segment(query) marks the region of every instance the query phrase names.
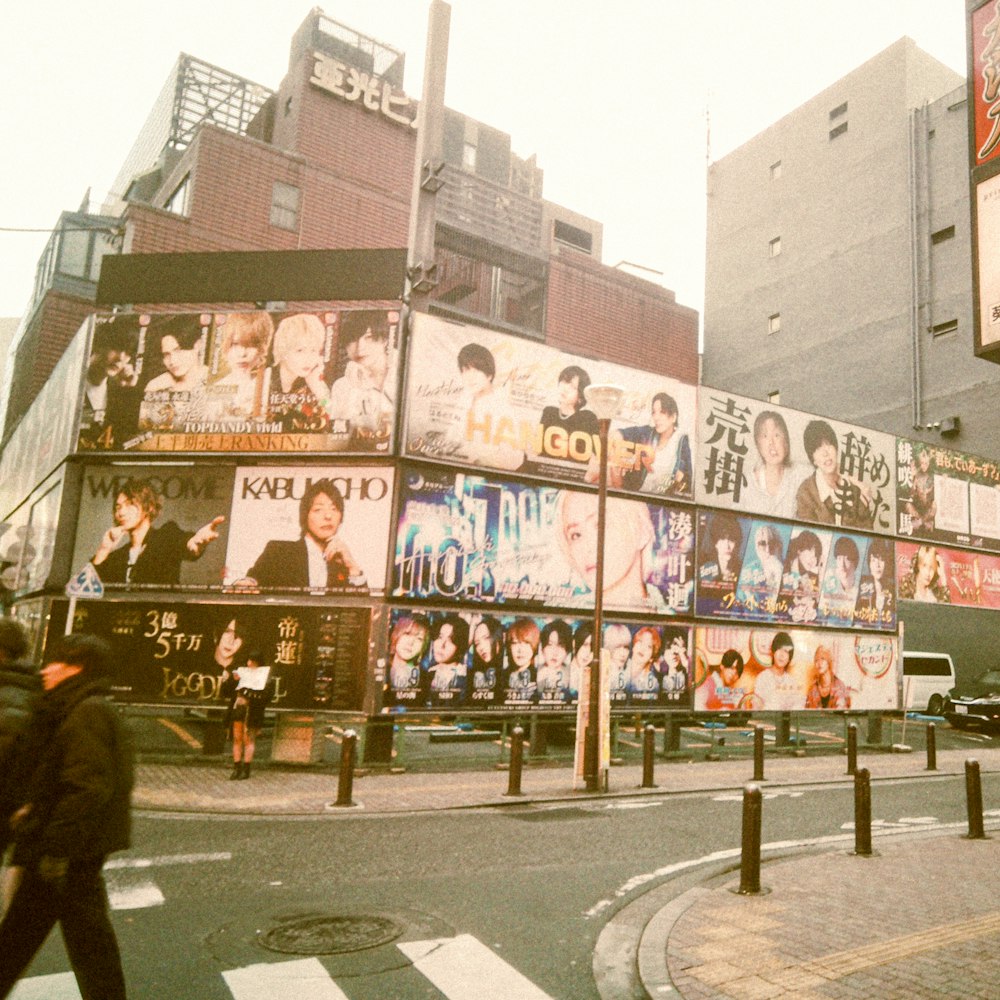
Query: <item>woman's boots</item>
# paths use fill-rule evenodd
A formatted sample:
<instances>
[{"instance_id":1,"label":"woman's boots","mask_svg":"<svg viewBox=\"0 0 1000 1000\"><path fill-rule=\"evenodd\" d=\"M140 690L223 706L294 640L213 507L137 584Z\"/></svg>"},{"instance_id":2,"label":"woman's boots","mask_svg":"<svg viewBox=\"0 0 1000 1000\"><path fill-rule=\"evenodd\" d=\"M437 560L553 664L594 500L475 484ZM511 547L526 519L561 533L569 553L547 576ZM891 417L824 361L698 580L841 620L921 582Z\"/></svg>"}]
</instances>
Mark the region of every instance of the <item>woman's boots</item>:
<instances>
[{"instance_id":1,"label":"woman's boots","mask_svg":"<svg viewBox=\"0 0 1000 1000\"><path fill-rule=\"evenodd\" d=\"M229 780L240 780L249 779L251 766L249 763L239 762L234 762L233 770L229 777Z\"/></svg>"}]
</instances>

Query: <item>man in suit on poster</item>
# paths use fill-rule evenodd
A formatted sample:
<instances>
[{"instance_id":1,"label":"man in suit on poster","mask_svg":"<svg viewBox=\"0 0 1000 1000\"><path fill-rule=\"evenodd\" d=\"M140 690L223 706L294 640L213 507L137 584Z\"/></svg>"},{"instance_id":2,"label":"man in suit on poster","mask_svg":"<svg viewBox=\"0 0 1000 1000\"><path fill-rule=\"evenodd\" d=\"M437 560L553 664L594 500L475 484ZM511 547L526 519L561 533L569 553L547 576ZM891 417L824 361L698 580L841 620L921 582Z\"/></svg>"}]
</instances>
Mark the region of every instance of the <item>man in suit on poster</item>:
<instances>
[{"instance_id":1,"label":"man in suit on poster","mask_svg":"<svg viewBox=\"0 0 1000 1000\"><path fill-rule=\"evenodd\" d=\"M301 535L298 540L270 540L239 585L266 589L368 590L364 571L339 532L344 516L344 500L337 486L327 477L310 484L300 501L299 516Z\"/></svg>"}]
</instances>

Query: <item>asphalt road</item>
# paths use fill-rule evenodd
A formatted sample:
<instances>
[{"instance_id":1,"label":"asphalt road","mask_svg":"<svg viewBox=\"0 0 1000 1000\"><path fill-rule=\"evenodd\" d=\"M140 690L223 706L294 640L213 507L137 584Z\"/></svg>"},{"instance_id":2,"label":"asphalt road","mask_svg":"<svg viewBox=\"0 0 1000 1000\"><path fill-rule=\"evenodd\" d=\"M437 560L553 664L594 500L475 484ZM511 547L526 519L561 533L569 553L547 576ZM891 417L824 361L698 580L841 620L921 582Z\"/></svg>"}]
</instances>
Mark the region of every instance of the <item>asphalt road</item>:
<instances>
[{"instance_id":1,"label":"asphalt road","mask_svg":"<svg viewBox=\"0 0 1000 1000\"><path fill-rule=\"evenodd\" d=\"M740 846L741 797L732 793L579 802L448 813L370 816L356 814L294 820L137 816L133 849L115 859L106 879L117 907L113 918L120 938L131 996L177 1000L378 1000L446 997L450 1000L510 1000L519 981L526 1000L583 1000L600 997L591 972L594 947L602 927L618 909L657 881L648 876L665 866ZM853 815L853 785L845 778L844 785L764 791L763 844L849 833ZM961 779L931 776L892 783L876 781L872 789L874 830L964 820L965 787ZM76 998L59 935L52 934L15 997ZM333 955L300 954L314 945L351 946L399 931L386 943ZM1000 776L986 775L982 786L987 810L1000 803ZM263 945L265 939L290 951L274 951Z\"/></svg>"}]
</instances>

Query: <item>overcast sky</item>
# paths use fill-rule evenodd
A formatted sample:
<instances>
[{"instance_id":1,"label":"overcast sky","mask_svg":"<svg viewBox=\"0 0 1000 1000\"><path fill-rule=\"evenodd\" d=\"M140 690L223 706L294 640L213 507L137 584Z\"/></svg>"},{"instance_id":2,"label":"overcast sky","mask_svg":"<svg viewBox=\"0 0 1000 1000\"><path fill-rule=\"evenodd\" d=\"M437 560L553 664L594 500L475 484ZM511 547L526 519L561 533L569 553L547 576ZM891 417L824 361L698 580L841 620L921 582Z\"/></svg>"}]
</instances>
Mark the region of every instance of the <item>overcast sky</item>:
<instances>
[{"instance_id":1,"label":"overcast sky","mask_svg":"<svg viewBox=\"0 0 1000 1000\"><path fill-rule=\"evenodd\" d=\"M821 4L789 0L453 0L446 104L511 134L514 152L539 157L546 197L604 223L606 264L627 260L659 272L681 303L702 311L706 161L724 155L904 35L955 70L965 75L965 0L843 0ZM51 228L63 209L76 209L88 188L102 201L178 55L183 51L274 89L286 71L291 36L311 8L284 0L110 0L19 2L7 11L0 51L6 182L0 186L0 316L20 315L28 301L35 266L48 235L5 230ZM406 52L406 92L420 96L429 0L326 0L323 9L332 18Z\"/></svg>"}]
</instances>

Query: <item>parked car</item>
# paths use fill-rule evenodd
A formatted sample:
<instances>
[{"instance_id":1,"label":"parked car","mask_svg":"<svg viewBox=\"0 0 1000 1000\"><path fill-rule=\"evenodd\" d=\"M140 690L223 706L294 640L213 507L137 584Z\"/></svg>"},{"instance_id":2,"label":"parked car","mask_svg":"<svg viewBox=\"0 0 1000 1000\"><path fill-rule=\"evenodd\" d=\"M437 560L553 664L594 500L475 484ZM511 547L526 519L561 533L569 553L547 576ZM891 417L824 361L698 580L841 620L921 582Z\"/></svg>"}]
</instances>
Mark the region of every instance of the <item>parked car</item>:
<instances>
[{"instance_id":1,"label":"parked car","mask_svg":"<svg viewBox=\"0 0 1000 1000\"><path fill-rule=\"evenodd\" d=\"M903 659L903 683L904 705L907 710L926 711L932 715L938 715L942 710L946 697L956 684L956 672L951 656L946 653L936 652L925 652L904 650Z\"/></svg>"},{"instance_id":2,"label":"parked car","mask_svg":"<svg viewBox=\"0 0 1000 1000\"><path fill-rule=\"evenodd\" d=\"M1000 727L1000 669L992 669L980 675L973 682L962 686L964 690L960 694L958 688L951 691L945 701L943 715L953 727L961 729L973 727L989 728Z\"/></svg>"}]
</instances>

